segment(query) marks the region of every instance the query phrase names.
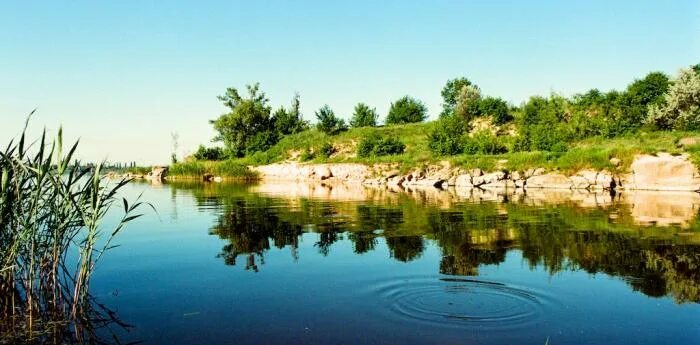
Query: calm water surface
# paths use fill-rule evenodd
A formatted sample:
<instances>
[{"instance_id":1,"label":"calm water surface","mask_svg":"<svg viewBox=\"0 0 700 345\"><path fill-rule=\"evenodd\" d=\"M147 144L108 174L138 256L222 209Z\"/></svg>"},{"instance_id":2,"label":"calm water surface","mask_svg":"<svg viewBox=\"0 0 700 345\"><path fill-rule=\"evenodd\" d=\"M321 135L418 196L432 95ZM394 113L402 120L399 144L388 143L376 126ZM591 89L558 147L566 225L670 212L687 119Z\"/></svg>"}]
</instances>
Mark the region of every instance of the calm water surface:
<instances>
[{"instance_id":1,"label":"calm water surface","mask_svg":"<svg viewBox=\"0 0 700 345\"><path fill-rule=\"evenodd\" d=\"M124 321L135 326L128 332L117 331L121 340L163 344L395 343L410 344L613 344L700 344L700 226L696 223L698 196L676 195L658 197L647 195L503 195L429 191L396 192L364 189L279 185L268 186L180 183L157 186L130 184L128 196L141 194L158 209L130 225L119 239L120 245L102 260L93 281L93 292Z\"/></svg>"}]
</instances>

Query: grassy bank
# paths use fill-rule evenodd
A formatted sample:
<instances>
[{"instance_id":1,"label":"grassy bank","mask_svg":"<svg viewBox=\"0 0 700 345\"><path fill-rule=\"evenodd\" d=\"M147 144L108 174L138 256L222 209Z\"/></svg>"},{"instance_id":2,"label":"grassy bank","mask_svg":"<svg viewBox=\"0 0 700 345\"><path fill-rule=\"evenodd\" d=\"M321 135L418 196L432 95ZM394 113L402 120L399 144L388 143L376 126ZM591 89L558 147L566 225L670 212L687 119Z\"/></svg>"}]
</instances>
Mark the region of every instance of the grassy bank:
<instances>
[{"instance_id":1,"label":"grassy bank","mask_svg":"<svg viewBox=\"0 0 700 345\"><path fill-rule=\"evenodd\" d=\"M224 161L189 161L172 164L167 175L177 178L192 179L200 179L206 175L211 175L218 176L229 179L252 180L258 178L257 173L249 169L246 165L234 160L228 160Z\"/></svg>"},{"instance_id":2,"label":"grassy bank","mask_svg":"<svg viewBox=\"0 0 700 345\"><path fill-rule=\"evenodd\" d=\"M658 152L667 152L673 154L689 153L696 163L700 162L700 146L682 148L678 144L679 140L686 137L699 136L700 132L641 132L615 138L594 137L571 143L567 152L532 151L528 152L510 152L496 155L474 154L463 154L447 156L434 155L428 147L427 134L439 123L430 122L379 127L354 128L333 136L328 135L314 129L286 136L270 149L247 157L219 162L197 161L173 165L170 175L199 176L208 173L216 175L249 178L255 177L245 166L267 164L285 161L317 163L362 163L366 164L387 163L397 163L402 171L431 164L448 161L451 165L466 168L480 168L487 171L498 169L506 169L510 171L521 171L531 168L543 168L565 172L572 172L587 168L626 171L637 154L654 154ZM373 136L398 139L407 146L403 154L372 157L357 157L357 145L364 139ZM512 144L512 137L499 136L498 140L508 148ZM324 145L331 145L334 152L329 156L324 156L321 152ZM620 160L619 166L615 166L609 161L612 157Z\"/></svg>"}]
</instances>

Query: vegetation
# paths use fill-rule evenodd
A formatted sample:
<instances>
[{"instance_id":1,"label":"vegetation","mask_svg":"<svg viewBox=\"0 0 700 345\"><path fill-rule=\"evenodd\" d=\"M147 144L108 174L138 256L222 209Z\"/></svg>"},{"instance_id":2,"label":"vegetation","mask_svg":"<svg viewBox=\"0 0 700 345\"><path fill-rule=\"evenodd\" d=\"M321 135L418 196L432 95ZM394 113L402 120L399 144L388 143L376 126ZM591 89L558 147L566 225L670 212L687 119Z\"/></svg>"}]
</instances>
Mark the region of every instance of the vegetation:
<instances>
[{"instance_id":1,"label":"vegetation","mask_svg":"<svg viewBox=\"0 0 700 345\"><path fill-rule=\"evenodd\" d=\"M404 96L391 104L389 111L386 118L386 124L402 124L423 122L427 117L427 108L421 101L408 96Z\"/></svg>"},{"instance_id":2,"label":"vegetation","mask_svg":"<svg viewBox=\"0 0 700 345\"><path fill-rule=\"evenodd\" d=\"M195 159L200 160L207 160L214 161L225 160L226 156L223 149L219 147L207 147L200 145L197 150L193 155Z\"/></svg>"},{"instance_id":3,"label":"vegetation","mask_svg":"<svg viewBox=\"0 0 700 345\"><path fill-rule=\"evenodd\" d=\"M191 160L171 165L168 173L173 176L180 177L200 178L201 176L208 175L214 175L234 179L240 179L247 180L257 178L257 174L249 169L248 167L235 160L213 161L204 161Z\"/></svg>"},{"instance_id":4,"label":"vegetation","mask_svg":"<svg viewBox=\"0 0 700 345\"><path fill-rule=\"evenodd\" d=\"M341 132L347 130L347 127L344 120L335 116L335 114L331 108L327 105L323 105L315 114L318 121L317 126L318 130L325 133L329 135L333 135Z\"/></svg>"},{"instance_id":5,"label":"vegetation","mask_svg":"<svg viewBox=\"0 0 700 345\"><path fill-rule=\"evenodd\" d=\"M383 156L403 153L405 149L405 146L402 142L395 138L382 138L378 136L372 136L365 138L359 143L357 151L357 156L362 157Z\"/></svg>"},{"instance_id":6,"label":"vegetation","mask_svg":"<svg viewBox=\"0 0 700 345\"><path fill-rule=\"evenodd\" d=\"M63 147L62 130L58 130L57 138L49 145L45 132L37 143L28 144L24 132L18 142L11 142L0 156L0 168L2 175L0 186L0 334L0 341L42 342L42 337L51 336L54 342L69 342L93 336L95 322L102 324L115 320L113 314L96 303L88 290L96 264L111 247L111 241L128 223L141 215L135 213L141 206L140 202L132 203L117 197L118 193L129 181L123 180L114 185L108 185L102 174L101 165L86 169L72 160L77 148L77 142L67 150ZM113 228L103 227L103 219L113 206L123 207L123 215Z\"/></svg>"},{"instance_id":7,"label":"vegetation","mask_svg":"<svg viewBox=\"0 0 700 345\"><path fill-rule=\"evenodd\" d=\"M371 108L367 105L363 103L359 103L355 106L352 120L351 118L350 125L353 127L373 127L377 126L378 115L375 108Z\"/></svg>"},{"instance_id":8,"label":"vegetation","mask_svg":"<svg viewBox=\"0 0 700 345\"><path fill-rule=\"evenodd\" d=\"M623 160L620 169L626 169L634 153L653 153L663 150L670 152L688 152L700 163L700 150L674 147L681 136L697 136L696 133L680 132L700 130L700 64L683 70L673 79L660 72L653 72L629 84L624 90L603 92L594 89L568 97L553 93L547 96L533 96L518 106L511 105L497 96L483 95L479 87L467 78L449 79L440 93L443 97L442 110L437 121L425 123L427 108L419 100L405 96L392 103L383 126L377 127L378 115L375 109L358 102L350 121L351 128L326 105L315 113L317 122L313 129L300 118L299 95L295 96L290 109L281 108L271 116L267 100L257 85L249 86L247 98L240 97L232 87L220 98L231 111L212 123L219 134L216 139L224 141L225 150L200 148L194 156L197 161L204 162L231 158L239 165L257 165L293 159L335 162L398 163L403 166L422 164L446 160L458 165L491 167L517 166L522 167L530 165L563 169L578 167L611 168L608 160L614 157ZM611 147L609 143L632 146Z\"/></svg>"}]
</instances>

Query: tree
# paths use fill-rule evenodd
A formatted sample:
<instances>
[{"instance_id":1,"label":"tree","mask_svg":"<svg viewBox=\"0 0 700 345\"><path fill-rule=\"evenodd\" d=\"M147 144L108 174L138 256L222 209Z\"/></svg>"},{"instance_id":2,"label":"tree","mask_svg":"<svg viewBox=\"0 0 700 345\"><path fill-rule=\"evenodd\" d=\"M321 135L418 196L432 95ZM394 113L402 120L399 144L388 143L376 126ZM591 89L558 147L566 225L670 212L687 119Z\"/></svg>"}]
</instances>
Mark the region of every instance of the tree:
<instances>
[{"instance_id":1,"label":"tree","mask_svg":"<svg viewBox=\"0 0 700 345\"><path fill-rule=\"evenodd\" d=\"M248 98L241 97L236 88L227 88L226 93L218 98L231 111L210 122L218 133L214 140L223 142L226 148L233 156L240 157L250 152L249 147L255 141L255 150L263 150L275 143L273 123L270 116L271 108L268 104L269 101L257 83L253 85L247 85ZM262 141L266 145L261 145Z\"/></svg>"},{"instance_id":2,"label":"tree","mask_svg":"<svg viewBox=\"0 0 700 345\"><path fill-rule=\"evenodd\" d=\"M386 124L394 124L415 123L424 121L427 117L427 108L421 101L408 96L404 96L391 104L389 112L386 119Z\"/></svg>"},{"instance_id":3,"label":"tree","mask_svg":"<svg viewBox=\"0 0 700 345\"><path fill-rule=\"evenodd\" d=\"M308 123L304 121L300 112L300 98L298 92L292 100L291 108L287 110L281 106L272 116L275 129L280 136L298 133L307 129L308 129Z\"/></svg>"},{"instance_id":4,"label":"tree","mask_svg":"<svg viewBox=\"0 0 700 345\"><path fill-rule=\"evenodd\" d=\"M318 130L330 135L334 135L342 131L347 130L347 127L343 119L336 117L334 111L327 105L323 105L315 114L318 121L317 126Z\"/></svg>"},{"instance_id":5,"label":"tree","mask_svg":"<svg viewBox=\"0 0 700 345\"><path fill-rule=\"evenodd\" d=\"M648 117L648 110L651 106L660 104L663 100L664 93L668 90L669 80L667 76L660 72L651 72L641 80L636 80L628 86L625 92L614 98L611 111L607 115L607 119L608 125L606 129L607 135L611 137L631 132L637 129L643 125Z\"/></svg>"},{"instance_id":6,"label":"tree","mask_svg":"<svg viewBox=\"0 0 700 345\"><path fill-rule=\"evenodd\" d=\"M477 116L481 115L479 106L481 99L481 93L478 87L471 85L465 85L460 90L456 99L456 104L453 110L454 115L466 121L467 123Z\"/></svg>"},{"instance_id":7,"label":"tree","mask_svg":"<svg viewBox=\"0 0 700 345\"><path fill-rule=\"evenodd\" d=\"M503 124L513 119L511 114L507 103L502 99L489 96L483 99L479 102L479 111L480 115L487 116L491 116L495 124Z\"/></svg>"},{"instance_id":8,"label":"tree","mask_svg":"<svg viewBox=\"0 0 700 345\"><path fill-rule=\"evenodd\" d=\"M439 116L447 116L452 114L457 104L458 97L463 88L468 86L472 86L477 89L479 88L466 78L462 77L453 79L447 81L441 92L441 95L443 99L443 108L442 112Z\"/></svg>"},{"instance_id":9,"label":"tree","mask_svg":"<svg viewBox=\"0 0 700 345\"><path fill-rule=\"evenodd\" d=\"M364 103L359 103L355 106L353 116L350 122L350 125L355 128L360 127L376 127L377 123L378 116L375 108L371 108Z\"/></svg>"},{"instance_id":10,"label":"tree","mask_svg":"<svg viewBox=\"0 0 700 345\"><path fill-rule=\"evenodd\" d=\"M694 68L695 67L681 70L663 98L663 102L652 105L649 109L648 122L653 124L660 129L666 129L695 130L700 129L700 75Z\"/></svg>"}]
</instances>

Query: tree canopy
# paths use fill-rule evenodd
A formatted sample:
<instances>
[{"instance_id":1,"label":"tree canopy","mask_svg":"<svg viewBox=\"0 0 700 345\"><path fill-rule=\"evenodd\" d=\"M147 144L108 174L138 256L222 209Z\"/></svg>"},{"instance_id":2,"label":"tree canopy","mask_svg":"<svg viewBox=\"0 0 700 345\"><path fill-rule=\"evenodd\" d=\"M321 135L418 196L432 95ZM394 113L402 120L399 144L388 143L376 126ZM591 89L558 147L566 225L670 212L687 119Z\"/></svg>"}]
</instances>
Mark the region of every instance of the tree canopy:
<instances>
[{"instance_id":1,"label":"tree canopy","mask_svg":"<svg viewBox=\"0 0 700 345\"><path fill-rule=\"evenodd\" d=\"M350 122L350 125L355 128L360 127L376 127L377 123L378 116L375 108L371 108L364 103L359 103L355 106L353 116Z\"/></svg>"},{"instance_id":2,"label":"tree canopy","mask_svg":"<svg viewBox=\"0 0 700 345\"><path fill-rule=\"evenodd\" d=\"M424 121L427 117L427 108L421 101L409 96L404 96L391 104L386 120L386 124L396 124L415 123Z\"/></svg>"}]
</instances>

